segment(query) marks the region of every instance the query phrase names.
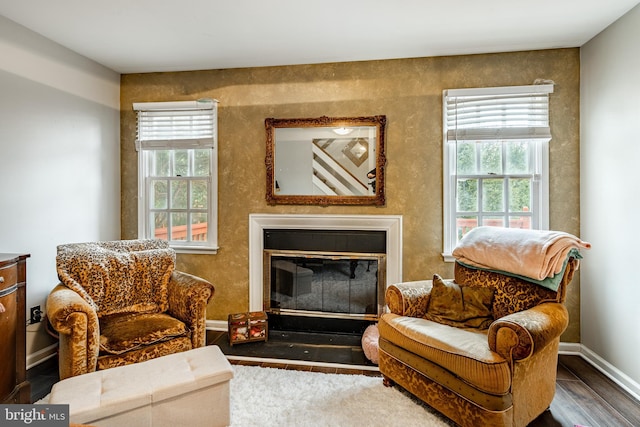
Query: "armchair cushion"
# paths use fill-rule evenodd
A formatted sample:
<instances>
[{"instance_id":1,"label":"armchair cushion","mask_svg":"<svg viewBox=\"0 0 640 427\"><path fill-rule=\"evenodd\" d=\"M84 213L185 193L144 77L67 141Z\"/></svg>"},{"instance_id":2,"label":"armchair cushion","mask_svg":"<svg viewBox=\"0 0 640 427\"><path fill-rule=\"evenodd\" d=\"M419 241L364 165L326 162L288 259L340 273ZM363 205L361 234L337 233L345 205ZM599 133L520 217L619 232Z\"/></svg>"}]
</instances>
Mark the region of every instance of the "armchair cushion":
<instances>
[{"instance_id":1,"label":"armchair cushion","mask_svg":"<svg viewBox=\"0 0 640 427\"><path fill-rule=\"evenodd\" d=\"M378 326L381 338L380 346L385 341L442 367L468 383L472 384L478 389L490 394L500 394L507 393L511 386L511 373L508 361L496 352L491 351L487 343L487 332L482 330L456 328L424 319L396 315L389 312L381 316Z\"/></svg>"},{"instance_id":2,"label":"armchair cushion","mask_svg":"<svg viewBox=\"0 0 640 427\"><path fill-rule=\"evenodd\" d=\"M127 240L111 242L77 243L58 246L57 263L57 272L62 283L82 296L97 312L99 317L118 313L163 312L168 309L168 299L167 288L175 263L175 253L164 240Z\"/></svg>"},{"instance_id":3,"label":"armchair cushion","mask_svg":"<svg viewBox=\"0 0 640 427\"><path fill-rule=\"evenodd\" d=\"M487 329L493 320L491 311L492 307L494 290L488 287L481 287L461 286L451 280L444 281L437 273L432 280L433 285L425 319L456 327L469 327L483 329Z\"/></svg>"},{"instance_id":4,"label":"armchair cushion","mask_svg":"<svg viewBox=\"0 0 640 427\"><path fill-rule=\"evenodd\" d=\"M117 355L149 345L182 336L190 337L190 332L184 323L173 317L162 313L147 313L135 314L121 313L108 316L103 316L100 320L100 350L105 353Z\"/></svg>"}]
</instances>

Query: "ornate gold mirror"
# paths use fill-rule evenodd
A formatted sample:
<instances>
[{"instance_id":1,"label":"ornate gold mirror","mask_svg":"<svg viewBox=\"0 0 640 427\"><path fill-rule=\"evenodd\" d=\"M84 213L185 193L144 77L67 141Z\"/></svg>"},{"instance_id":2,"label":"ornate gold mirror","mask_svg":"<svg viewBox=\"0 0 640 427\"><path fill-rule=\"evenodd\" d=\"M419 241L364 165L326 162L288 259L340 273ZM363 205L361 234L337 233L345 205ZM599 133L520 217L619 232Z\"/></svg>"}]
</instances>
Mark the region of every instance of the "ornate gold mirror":
<instances>
[{"instance_id":1,"label":"ornate gold mirror","mask_svg":"<svg viewBox=\"0 0 640 427\"><path fill-rule=\"evenodd\" d=\"M267 202L271 204L370 205L385 205L384 179L385 157L385 136L386 116L354 117L322 117L317 118L295 119L281 119L269 118L265 119L266 135Z\"/></svg>"}]
</instances>

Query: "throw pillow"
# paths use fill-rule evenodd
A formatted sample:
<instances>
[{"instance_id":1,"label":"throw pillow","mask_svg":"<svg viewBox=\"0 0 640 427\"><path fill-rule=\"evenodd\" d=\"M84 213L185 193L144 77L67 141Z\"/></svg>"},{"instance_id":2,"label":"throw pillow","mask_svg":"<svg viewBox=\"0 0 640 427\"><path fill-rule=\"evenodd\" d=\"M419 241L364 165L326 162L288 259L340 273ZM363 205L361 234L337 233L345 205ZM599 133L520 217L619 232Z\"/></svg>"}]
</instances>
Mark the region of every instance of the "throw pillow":
<instances>
[{"instance_id":1,"label":"throw pillow","mask_svg":"<svg viewBox=\"0 0 640 427\"><path fill-rule=\"evenodd\" d=\"M444 281L437 273L433 278L433 286L425 318L440 323L458 327L468 327L482 329L487 329L493 320L491 309L493 302L494 292L492 288L464 286L458 284L451 280Z\"/></svg>"}]
</instances>

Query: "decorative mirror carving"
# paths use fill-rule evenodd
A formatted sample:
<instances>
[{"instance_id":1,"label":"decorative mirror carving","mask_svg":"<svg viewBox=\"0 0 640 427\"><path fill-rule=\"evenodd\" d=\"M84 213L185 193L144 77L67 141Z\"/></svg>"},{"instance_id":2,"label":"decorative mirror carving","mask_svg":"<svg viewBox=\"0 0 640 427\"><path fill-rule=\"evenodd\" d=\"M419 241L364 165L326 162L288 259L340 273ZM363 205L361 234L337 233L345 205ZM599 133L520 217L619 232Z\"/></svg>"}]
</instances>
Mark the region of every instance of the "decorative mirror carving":
<instances>
[{"instance_id":1,"label":"decorative mirror carving","mask_svg":"<svg viewBox=\"0 0 640 427\"><path fill-rule=\"evenodd\" d=\"M384 171L386 162L385 153L385 138L386 116L354 117L323 117L316 118L290 119L265 118L266 136L266 170L267 184L266 199L269 204L336 205L385 205Z\"/></svg>"}]
</instances>

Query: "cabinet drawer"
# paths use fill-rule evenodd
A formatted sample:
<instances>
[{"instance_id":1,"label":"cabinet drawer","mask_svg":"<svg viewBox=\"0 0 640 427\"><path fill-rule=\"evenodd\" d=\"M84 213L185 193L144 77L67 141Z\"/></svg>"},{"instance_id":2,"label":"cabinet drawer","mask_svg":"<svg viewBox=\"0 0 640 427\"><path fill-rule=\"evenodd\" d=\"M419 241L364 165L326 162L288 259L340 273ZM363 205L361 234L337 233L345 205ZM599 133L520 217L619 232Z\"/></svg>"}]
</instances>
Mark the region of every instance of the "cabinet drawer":
<instances>
[{"instance_id":1,"label":"cabinet drawer","mask_svg":"<svg viewBox=\"0 0 640 427\"><path fill-rule=\"evenodd\" d=\"M7 288L16 284L17 282L17 264L14 264L0 268L0 290Z\"/></svg>"}]
</instances>

